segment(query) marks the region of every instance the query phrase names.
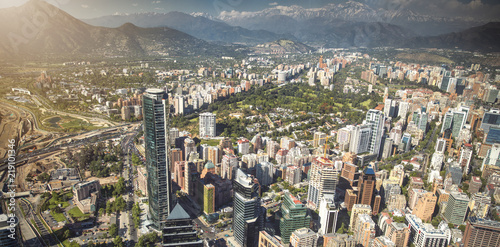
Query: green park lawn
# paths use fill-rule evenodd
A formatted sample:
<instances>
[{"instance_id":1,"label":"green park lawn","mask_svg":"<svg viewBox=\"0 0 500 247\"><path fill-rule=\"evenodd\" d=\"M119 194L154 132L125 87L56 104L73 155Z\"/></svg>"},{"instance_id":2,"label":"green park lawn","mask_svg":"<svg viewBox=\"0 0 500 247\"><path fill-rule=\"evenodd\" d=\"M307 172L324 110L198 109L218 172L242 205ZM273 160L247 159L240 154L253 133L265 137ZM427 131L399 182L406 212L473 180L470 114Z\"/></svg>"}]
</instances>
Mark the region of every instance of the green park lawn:
<instances>
[{"instance_id":1,"label":"green park lawn","mask_svg":"<svg viewBox=\"0 0 500 247\"><path fill-rule=\"evenodd\" d=\"M89 218L89 214L83 214L79 208L78 207L74 207L67 212L73 217L80 221L81 221L85 220Z\"/></svg>"}]
</instances>

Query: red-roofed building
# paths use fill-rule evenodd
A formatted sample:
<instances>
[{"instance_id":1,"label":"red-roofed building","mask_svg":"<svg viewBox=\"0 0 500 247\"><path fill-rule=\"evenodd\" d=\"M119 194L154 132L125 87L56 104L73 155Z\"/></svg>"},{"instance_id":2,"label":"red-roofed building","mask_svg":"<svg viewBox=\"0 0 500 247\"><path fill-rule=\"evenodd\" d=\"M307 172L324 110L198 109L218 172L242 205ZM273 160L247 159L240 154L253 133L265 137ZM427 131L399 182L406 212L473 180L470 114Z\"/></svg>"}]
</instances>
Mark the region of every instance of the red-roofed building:
<instances>
[{"instance_id":1,"label":"red-roofed building","mask_svg":"<svg viewBox=\"0 0 500 247\"><path fill-rule=\"evenodd\" d=\"M250 147L250 143L248 139L244 138L237 141L238 149L238 153L242 154L243 155L249 154Z\"/></svg>"},{"instance_id":2,"label":"red-roofed building","mask_svg":"<svg viewBox=\"0 0 500 247\"><path fill-rule=\"evenodd\" d=\"M423 189L424 185L423 179L419 177L411 177L410 182L410 188L415 189Z\"/></svg>"},{"instance_id":3,"label":"red-roofed building","mask_svg":"<svg viewBox=\"0 0 500 247\"><path fill-rule=\"evenodd\" d=\"M275 158L277 162L278 165L281 165L286 163L286 156L288 153L288 151L289 150L281 148L283 149L278 150L277 154L276 152L276 156Z\"/></svg>"}]
</instances>

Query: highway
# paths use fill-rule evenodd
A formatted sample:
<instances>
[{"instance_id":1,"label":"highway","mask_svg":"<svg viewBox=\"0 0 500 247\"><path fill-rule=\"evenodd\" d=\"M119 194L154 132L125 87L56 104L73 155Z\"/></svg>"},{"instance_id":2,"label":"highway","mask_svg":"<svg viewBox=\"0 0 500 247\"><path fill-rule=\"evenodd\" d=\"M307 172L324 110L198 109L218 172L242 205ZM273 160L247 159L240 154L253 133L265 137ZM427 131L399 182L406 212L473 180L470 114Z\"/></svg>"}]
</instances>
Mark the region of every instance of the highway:
<instances>
[{"instance_id":1,"label":"highway","mask_svg":"<svg viewBox=\"0 0 500 247\"><path fill-rule=\"evenodd\" d=\"M15 165L22 164L30 160L30 158L56 151L66 148L73 148L82 146L87 144L116 138L120 137L124 133L120 133L120 129L125 126L118 127L113 127L112 129L96 130L84 133L78 136L86 136L80 139L77 137L69 138L67 139L78 139L70 141L52 146L37 150L30 153L25 153L21 155L16 156L16 160ZM8 166L7 162L8 162L7 158L0 161L1 165L0 166L0 171L6 170Z\"/></svg>"}]
</instances>

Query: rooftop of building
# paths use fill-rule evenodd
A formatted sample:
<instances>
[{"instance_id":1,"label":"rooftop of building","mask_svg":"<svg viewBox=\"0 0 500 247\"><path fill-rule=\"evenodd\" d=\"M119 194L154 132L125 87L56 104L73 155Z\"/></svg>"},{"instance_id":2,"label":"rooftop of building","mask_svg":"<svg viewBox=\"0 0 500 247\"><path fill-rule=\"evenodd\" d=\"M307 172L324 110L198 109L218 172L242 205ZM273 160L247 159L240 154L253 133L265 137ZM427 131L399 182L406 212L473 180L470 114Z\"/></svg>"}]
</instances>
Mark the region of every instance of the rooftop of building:
<instances>
[{"instance_id":1,"label":"rooftop of building","mask_svg":"<svg viewBox=\"0 0 500 247\"><path fill-rule=\"evenodd\" d=\"M165 93L165 90L156 88L150 88L145 90L147 91L145 92L152 94L160 94Z\"/></svg>"},{"instance_id":2,"label":"rooftop of building","mask_svg":"<svg viewBox=\"0 0 500 247\"><path fill-rule=\"evenodd\" d=\"M393 222L392 221L392 225L396 228L395 229L399 231L404 229L408 227L405 223Z\"/></svg>"},{"instance_id":3,"label":"rooftop of building","mask_svg":"<svg viewBox=\"0 0 500 247\"><path fill-rule=\"evenodd\" d=\"M245 173L240 169L237 169L236 177L235 180L240 184L243 186L247 187L251 187L253 184L254 183L252 177L249 175Z\"/></svg>"},{"instance_id":4,"label":"rooftop of building","mask_svg":"<svg viewBox=\"0 0 500 247\"><path fill-rule=\"evenodd\" d=\"M205 169L211 169L215 168L215 164L214 166L213 162L209 161L205 164Z\"/></svg>"},{"instance_id":5,"label":"rooftop of building","mask_svg":"<svg viewBox=\"0 0 500 247\"><path fill-rule=\"evenodd\" d=\"M360 209L367 209L371 210L371 206L370 205L362 204L354 204L353 207L353 211L355 208Z\"/></svg>"},{"instance_id":6,"label":"rooftop of building","mask_svg":"<svg viewBox=\"0 0 500 247\"><path fill-rule=\"evenodd\" d=\"M500 230L500 222L476 217L473 216L468 218L469 222L474 225L480 225L486 227L490 227L495 228L498 230Z\"/></svg>"},{"instance_id":7,"label":"rooftop of building","mask_svg":"<svg viewBox=\"0 0 500 247\"><path fill-rule=\"evenodd\" d=\"M168 220L186 219L190 219L190 217L189 215L180 204L181 203L177 203L177 204L174 208L170 213L167 219Z\"/></svg>"},{"instance_id":8,"label":"rooftop of building","mask_svg":"<svg viewBox=\"0 0 500 247\"><path fill-rule=\"evenodd\" d=\"M384 236L380 236L376 238L376 239L386 246L395 246L395 245L388 237Z\"/></svg>"},{"instance_id":9,"label":"rooftop of building","mask_svg":"<svg viewBox=\"0 0 500 247\"><path fill-rule=\"evenodd\" d=\"M469 201L469 198L466 193L454 191L450 193L451 197L452 195L456 200Z\"/></svg>"},{"instance_id":10,"label":"rooftop of building","mask_svg":"<svg viewBox=\"0 0 500 247\"><path fill-rule=\"evenodd\" d=\"M263 235L264 236L275 245L279 247L282 246L283 246L279 240L265 231L260 231L259 233Z\"/></svg>"},{"instance_id":11,"label":"rooftop of building","mask_svg":"<svg viewBox=\"0 0 500 247\"><path fill-rule=\"evenodd\" d=\"M415 215L411 214L407 214L405 217L409 224L409 226L412 226L416 228L420 231L425 234L445 235L446 234L443 230L434 228L432 224L424 223L423 224L422 220Z\"/></svg>"},{"instance_id":12,"label":"rooftop of building","mask_svg":"<svg viewBox=\"0 0 500 247\"><path fill-rule=\"evenodd\" d=\"M292 194L287 191L285 193L291 200L294 204L299 205L303 205L301 201L299 200Z\"/></svg>"},{"instance_id":13,"label":"rooftop of building","mask_svg":"<svg viewBox=\"0 0 500 247\"><path fill-rule=\"evenodd\" d=\"M305 227L304 228L300 228L294 231L293 234L300 238L305 237L312 235L315 235L316 233L310 229Z\"/></svg>"},{"instance_id":14,"label":"rooftop of building","mask_svg":"<svg viewBox=\"0 0 500 247\"><path fill-rule=\"evenodd\" d=\"M480 183L481 183L481 181L480 177L476 176L472 176L471 178L471 182Z\"/></svg>"}]
</instances>

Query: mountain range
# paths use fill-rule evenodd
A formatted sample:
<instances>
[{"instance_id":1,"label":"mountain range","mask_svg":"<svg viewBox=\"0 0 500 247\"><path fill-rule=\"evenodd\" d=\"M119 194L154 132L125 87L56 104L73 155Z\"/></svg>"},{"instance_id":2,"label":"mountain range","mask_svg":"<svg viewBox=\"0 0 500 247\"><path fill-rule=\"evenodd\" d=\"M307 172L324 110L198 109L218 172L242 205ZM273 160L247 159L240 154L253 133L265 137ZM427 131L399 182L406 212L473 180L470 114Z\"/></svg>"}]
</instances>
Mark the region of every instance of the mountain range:
<instances>
[{"instance_id":1,"label":"mountain range","mask_svg":"<svg viewBox=\"0 0 500 247\"><path fill-rule=\"evenodd\" d=\"M126 23L116 28L98 27L87 24L73 17L67 13L43 1L32 0L21 6L4 9L0 9L0 31L2 35L0 39L0 57L11 57L9 58L35 56L56 57L67 55L100 56L133 56L156 55L174 55L205 54L210 55L221 54L228 51L226 47L212 44L177 30L166 27L150 28L142 28L130 23Z\"/></svg>"},{"instance_id":2,"label":"mountain range","mask_svg":"<svg viewBox=\"0 0 500 247\"><path fill-rule=\"evenodd\" d=\"M294 39L293 35L281 34L277 34L269 31L261 30L251 30L237 26L232 26L221 21L217 21L209 19L204 16L194 16L180 12L174 11L166 13L139 13L127 15L113 15L90 19L82 20L85 22L92 25L110 27L118 27L124 23L129 22L141 27L167 27L179 30L200 39L208 41L218 41L230 43L241 43L254 45L264 42L274 41L280 39Z\"/></svg>"},{"instance_id":3,"label":"mountain range","mask_svg":"<svg viewBox=\"0 0 500 247\"><path fill-rule=\"evenodd\" d=\"M424 36L437 35L452 32L460 31L464 29L484 24L492 20L480 20L458 16L453 18L439 17L421 14L405 8L404 1L394 4L389 8L376 8L364 3L353 1L349 1L344 3L331 3L319 8L305 8L297 5L287 6L276 6L261 10L252 12L228 11L222 11L216 18L234 26L239 26L250 29L260 29L279 33L286 32L284 28L279 28L285 23L282 21L292 21L297 24L317 19L323 20L328 23L337 22L378 22L396 25L406 29L410 30L417 35ZM273 20L282 20L279 22L273 22ZM324 28L320 24L319 29Z\"/></svg>"},{"instance_id":4,"label":"mountain range","mask_svg":"<svg viewBox=\"0 0 500 247\"><path fill-rule=\"evenodd\" d=\"M283 8L276 7L258 12L246 12L239 15L234 12L223 12L216 18L200 13L190 15L179 12L160 14L152 13L102 17L84 22L41 0L31 0L24 5L0 10L0 58L19 58L77 56L95 57L168 55L172 56L193 55L233 55L252 50L262 50L267 47L275 47L284 52L309 52L312 46L321 47L372 47L385 46L418 48L423 47L450 48L460 48L469 50L500 51L500 23L491 23L457 32L425 37L419 36L403 27L383 21L374 22L349 20L346 16L356 15L370 17L371 10L362 5L355 5L349 1L343 12L334 13L334 17L344 19L334 19L331 14L332 9L305 9L295 6ZM358 10L351 10L357 6Z\"/></svg>"}]
</instances>

